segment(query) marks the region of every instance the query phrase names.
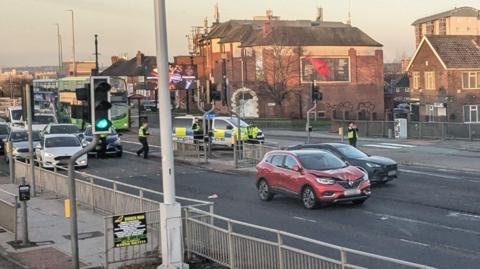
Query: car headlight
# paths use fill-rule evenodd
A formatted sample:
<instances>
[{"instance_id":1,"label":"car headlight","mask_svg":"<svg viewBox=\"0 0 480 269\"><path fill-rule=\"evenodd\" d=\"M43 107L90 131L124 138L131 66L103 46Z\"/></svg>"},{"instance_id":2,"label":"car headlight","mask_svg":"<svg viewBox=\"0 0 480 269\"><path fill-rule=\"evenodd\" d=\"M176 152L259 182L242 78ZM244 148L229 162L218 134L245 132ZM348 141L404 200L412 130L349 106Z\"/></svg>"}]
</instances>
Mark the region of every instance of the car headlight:
<instances>
[{"instance_id":1,"label":"car headlight","mask_svg":"<svg viewBox=\"0 0 480 269\"><path fill-rule=\"evenodd\" d=\"M374 163L367 162L366 165L369 167L373 168L377 168L381 167L381 165Z\"/></svg>"},{"instance_id":2,"label":"car headlight","mask_svg":"<svg viewBox=\"0 0 480 269\"><path fill-rule=\"evenodd\" d=\"M316 177L316 181L320 184L327 185L332 185L336 183L336 181L332 179L319 177Z\"/></svg>"}]
</instances>

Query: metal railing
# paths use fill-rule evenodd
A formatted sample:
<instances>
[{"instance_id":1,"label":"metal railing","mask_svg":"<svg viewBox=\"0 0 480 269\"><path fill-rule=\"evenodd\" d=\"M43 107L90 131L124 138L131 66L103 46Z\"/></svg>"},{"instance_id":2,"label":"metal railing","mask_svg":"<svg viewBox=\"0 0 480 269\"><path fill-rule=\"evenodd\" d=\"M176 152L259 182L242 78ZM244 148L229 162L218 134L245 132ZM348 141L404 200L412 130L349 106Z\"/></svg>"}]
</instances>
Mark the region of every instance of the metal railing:
<instances>
[{"instance_id":1,"label":"metal railing","mask_svg":"<svg viewBox=\"0 0 480 269\"><path fill-rule=\"evenodd\" d=\"M4 190L0 188L0 225L4 230L13 234L15 239L18 240L17 222L18 197L17 195Z\"/></svg>"},{"instance_id":2,"label":"metal railing","mask_svg":"<svg viewBox=\"0 0 480 269\"><path fill-rule=\"evenodd\" d=\"M187 253L194 254L211 260L230 268L241 269L295 269L299 268L306 269L328 268L337 269L386 268L392 269L397 268L418 268L429 269L434 268L423 265L404 261L370 253L342 247L278 230L263 227L222 217L195 208L187 207L185 211L184 225L186 230L185 236L186 248Z\"/></svg>"},{"instance_id":3,"label":"metal railing","mask_svg":"<svg viewBox=\"0 0 480 269\"><path fill-rule=\"evenodd\" d=\"M174 155L176 159L186 160L187 159L194 159L198 162L202 161L206 161L206 151L203 149L206 149L207 144L202 141L196 140L192 140L192 142L191 143L185 142L173 141L173 145Z\"/></svg>"},{"instance_id":4,"label":"metal railing","mask_svg":"<svg viewBox=\"0 0 480 269\"><path fill-rule=\"evenodd\" d=\"M267 144L263 143L253 143L255 144L248 143L244 143L241 145L239 145L239 149L237 151L240 157L239 162L241 166L249 166L251 167L256 165L262 160L266 153L271 151L280 149L279 143L271 143Z\"/></svg>"}]
</instances>

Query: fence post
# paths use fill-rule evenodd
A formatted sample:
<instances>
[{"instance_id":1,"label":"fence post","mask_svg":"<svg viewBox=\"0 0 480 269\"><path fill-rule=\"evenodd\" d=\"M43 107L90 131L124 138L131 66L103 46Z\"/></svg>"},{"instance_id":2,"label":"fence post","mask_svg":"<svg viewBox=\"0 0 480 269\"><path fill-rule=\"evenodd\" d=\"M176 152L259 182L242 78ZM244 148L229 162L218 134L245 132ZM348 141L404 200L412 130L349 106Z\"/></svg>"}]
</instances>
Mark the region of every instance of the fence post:
<instances>
[{"instance_id":1,"label":"fence post","mask_svg":"<svg viewBox=\"0 0 480 269\"><path fill-rule=\"evenodd\" d=\"M235 140L233 147L234 145L234 168L238 168L238 158L237 153L238 155L237 150L238 152L237 145L237 141Z\"/></svg>"},{"instance_id":2,"label":"fence post","mask_svg":"<svg viewBox=\"0 0 480 269\"><path fill-rule=\"evenodd\" d=\"M91 176L90 179L90 183L91 189L90 187L91 191L91 202L92 210L94 213L95 209L95 205L94 188L94 180Z\"/></svg>"},{"instance_id":3,"label":"fence post","mask_svg":"<svg viewBox=\"0 0 480 269\"><path fill-rule=\"evenodd\" d=\"M444 122L442 122L441 135L441 140L445 140L446 138L446 127L445 129L446 125L445 127L446 123Z\"/></svg>"},{"instance_id":4,"label":"fence post","mask_svg":"<svg viewBox=\"0 0 480 269\"><path fill-rule=\"evenodd\" d=\"M231 268L235 268L234 265L235 260L234 259L233 241L233 237L232 232L233 231L231 222L228 219L228 239L229 257L229 267Z\"/></svg>"},{"instance_id":5,"label":"fence post","mask_svg":"<svg viewBox=\"0 0 480 269\"><path fill-rule=\"evenodd\" d=\"M369 135L369 121L365 121L365 128L366 132L365 137L368 137Z\"/></svg>"},{"instance_id":6,"label":"fence post","mask_svg":"<svg viewBox=\"0 0 480 269\"><path fill-rule=\"evenodd\" d=\"M470 123L468 123L468 129L469 137L469 141L472 141L473 140L472 131L472 124Z\"/></svg>"},{"instance_id":7,"label":"fence post","mask_svg":"<svg viewBox=\"0 0 480 269\"><path fill-rule=\"evenodd\" d=\"M385 137L385 121L382 120L381 123L382 131L382 135L380 136Z\"/></svg>"},{"instance_id":8,"label":"fence post","mask_svg":"<svg viewBox=\"0 0 480 269\"><path fill-rule=\"evenodd\" d=\"M15 205L14 208L15 221L14 222L14 233L15 241L18 241L18 224L17 226L18 218L18 196L15 195L14 198Z\"/></svg>"},{"instance_id":9,"label":"fence post","mask_svg":"<svg viewBox=\"0 0 480 269\"><path fill-rule=\"evenodd\" d=\"M185 250L187 254L187 260L191 260L192 259L191 246L190 242L191 238L190 231L188 224L190 213L188 207L186 207L185 209L184 207L185 213L185 222L184 224L186 233L185 240L186 250Z\"/></svg>"},{"instance_id":10,"label":"fence post","mask_svg":"<svg viewBox=\"0 0 480 269\"><path fill-rule=\"evenodd\" d=\"M144 210L144 194L142 189L139 190L140 202L140 211L143 212Z\"/></svg>"},{"instance_id":11,"label":"fence post","mask_svg":"<svg viewBox=\"0 0 480 269\"><path fill-rule=\"evenodd\" d=\"M113 199L114 207L113 205L114 210L114 214L117 214L117 199L116 195L117 189L117 185L115 181L113 184Z\"/></svg>"},{"instance_id":12,"label":"fence post","mask_svg":"<svg viewBox=\"0 0 480 269\"><path fill-rule=\"evenodd\" d=\"M214 216L213 218L214 212L214 205L212 202L209 206L210 221L210 225L214 225Z\"/></svg>"},{"instance_id":13,"label":"fence post","mask_svg":"<svg viewBox=\"0 0 480 269\"><path fill-rule=\"evenodd\" d=\"M423 137L422 132L422 128L423 122L419 122L419 139L422 139L422 135Z\"/></svg>"},{"instance_id":14,"label":"fence post","mask_svg":"<svg viewBox=\"0 0 480 269\"><path fill-rule=\"evenodd\" d=\"M105 268L108 269L109 267L109 262L108 255L109 251L108 248L109 236L107 222L108 224L108 217L105 217L104 220L104 258Z\"/></svg>"},{"instance_id":15,"label":"fence post","mask_svg":"<svg viewBox=\"0 0 480 269\"><path fill-rule=\"evenodd\" d=\"M278 252L279 269L283 269L284 268L283 259L282 251L283 243L283 239L281 234L279 230L277 233Z\"/></svg>"},{"instance_id":16,"label":"fence post","mask_svg":"<svg viewBox=\"0 0 480 269\"><path fill-rule=\"evenodd\" d=\"M348 269L347 264L348 266L347 255L347 254L343 248L340 249L341 259L341 268L344 269Z\"/></svg>"}]
</instances>

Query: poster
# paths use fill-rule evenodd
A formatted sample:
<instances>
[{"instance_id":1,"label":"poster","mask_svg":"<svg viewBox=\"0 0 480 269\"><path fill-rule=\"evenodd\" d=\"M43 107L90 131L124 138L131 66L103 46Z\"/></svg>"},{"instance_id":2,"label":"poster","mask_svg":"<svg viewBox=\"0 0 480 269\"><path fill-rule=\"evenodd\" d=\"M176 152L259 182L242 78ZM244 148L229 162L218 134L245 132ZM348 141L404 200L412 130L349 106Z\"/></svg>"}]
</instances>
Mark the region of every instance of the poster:
<instances>
[{"instance_id":1,"label":"poster","mask_svg":"<svg viewBox=\"0 0 480 269\"><path fill-rule=\"evenodd\" d=\"M147 244L147 232L146 213L136 213L138 214L122 215L113 217L113 223L114 247L116 248L142 244Z\"/></svg>"}]
</instances>

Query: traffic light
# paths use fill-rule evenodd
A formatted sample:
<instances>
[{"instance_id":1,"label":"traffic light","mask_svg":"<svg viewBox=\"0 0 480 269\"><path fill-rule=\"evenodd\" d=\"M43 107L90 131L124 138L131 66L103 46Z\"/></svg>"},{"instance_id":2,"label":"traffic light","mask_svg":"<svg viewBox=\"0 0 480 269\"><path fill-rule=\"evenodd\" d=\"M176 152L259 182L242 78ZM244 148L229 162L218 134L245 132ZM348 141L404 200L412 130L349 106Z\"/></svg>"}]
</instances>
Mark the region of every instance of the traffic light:
<instances>
[{"instance_id":1,"label":"traffic light","mask_svg":"<svg viewBox=\"0 0 480 269\"><path fill-rule=\"evenodd\" d=\"M22 120L25 122L27 122L27 98L28 96L27 91L29 91L30 101L30 106L32 114L32 119L35 119L34 99L34 93L32 85L28 85L24 87L23 87L21 92L22 104Z\"/></svg>"},{"instance_id":2,"label":"traffic light","mask_svg":"<svg viewBox=\"0 0 480 269\"><path fill-rule=\"evenodd\" d=\"M217 101L221 100L221 95L219 91L217 89L217 85L213 83L210 83L210 100Z\"/></svg>"},{"instance_id":3,"label":"traffic light","mask_svg":"<svg viewBox=\"0 0 480 269\"><path fill-rule=\"evenodd\" d=\"M111 86L109 82L109 77L100 77L91 77L90 90L91 113L92 125L92 134L108 134L112 125L111 118L111 106L112 108L110 92Z\"/></svg>"},{"instance_id":4,"label":"traffic light","mask_svg":"<svg viewBox=\"0 0 480 269\"><path fill-rule=\"evenodd\" d=\"M320 87L315 85L312 86L312 91L311 96L313 101L319 101L323 99L323 95L320 91Z\"/></svg>"}]
</instances>

